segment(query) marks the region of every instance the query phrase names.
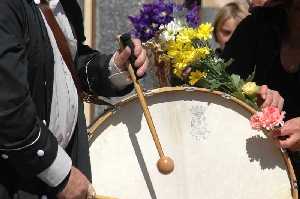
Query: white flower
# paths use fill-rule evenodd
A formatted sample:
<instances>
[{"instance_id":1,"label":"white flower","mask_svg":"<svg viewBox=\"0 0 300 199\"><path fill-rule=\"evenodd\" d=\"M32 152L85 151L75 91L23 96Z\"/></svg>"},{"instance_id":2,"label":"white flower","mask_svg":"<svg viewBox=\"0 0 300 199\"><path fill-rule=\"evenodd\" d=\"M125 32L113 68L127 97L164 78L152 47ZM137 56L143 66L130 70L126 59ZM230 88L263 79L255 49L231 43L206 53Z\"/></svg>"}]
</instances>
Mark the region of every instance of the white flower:
<instances>
[{"instance_id":1,"label":"white flower","mask_svg":"<svg viewBox=\"0 0 300 199\"><path fill-rule=\"evenodd\" d=\"M216 63L218 63L223 61L221 58L215 57L214 56L213 61Z\"/></svg>"},{"instance_id":2,"label":"white flower","mask_svg":"<svg viewBox=\"0 0 300 199\"><path fill-rule=\"evenodd\" d=\"M160 39L163 41L175 40L175 38L178 33L183 27L181 21L175 19L169 23L165 26L161 26L160 29L160 30L164 30L160 35Z\"/></svg>"}]
</instances>

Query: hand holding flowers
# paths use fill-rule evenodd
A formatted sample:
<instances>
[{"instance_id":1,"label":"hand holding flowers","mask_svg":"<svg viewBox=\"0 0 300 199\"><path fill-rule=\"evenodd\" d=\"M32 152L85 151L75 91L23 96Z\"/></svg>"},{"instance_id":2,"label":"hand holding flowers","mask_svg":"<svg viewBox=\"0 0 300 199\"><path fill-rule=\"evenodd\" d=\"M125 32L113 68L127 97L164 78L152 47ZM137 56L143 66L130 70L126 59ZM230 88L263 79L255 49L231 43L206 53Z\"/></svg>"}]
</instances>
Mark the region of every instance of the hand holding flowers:
<instances>
[{"instance_id":1,"label":"hand holding flowers","mask_svg":"<svg viewBox=\"0 0 300 199\"><path fill-rule=\"evenodd\" d=\"M262 111L255 114L250 118L251 127L258 130L262 130L274 138L274 142L279 148L288 149L292 151L300 151L300 117L294 118L289 120L285 122L283 121L285 112L281 111L283 106L284 101L278 92L270 89L265 85L264 85L259 88L258 95L264 100L262 104Z\"/></svg>"},{"instance_id":2,"label":"hand holding flowers","mask_svg":"<svg viewBox=\"0 0 300 199\"><path fill-rule=\"evenodd\" d=\"M283 106L284 100L277 91L270 90L266 85L262 85L259 90L258 93L264 101L261 106L262 110L255 113L250 119L250 123L253 129L260 130L264 131L268 136L272 136L276 145L280 148L289 149L293 151L300 150L300 117L294 118L285 122L284 121L285 112L281 111Z\"/></svg>"},{"instance_id":3,"label":"hand holding flowers","mask_svg":"<svg viewBox=\"0 0 300 199\"><path fill-rule=\"evenodd\" d=\"M278 130L284 125L284 121L283 121L285 114L285 113L282 109L284 101L283 99L277 91L274 91L270 89L265 85L258 87L255 83L249 82L242 87L243 92L245 92L249 95L253 95L256 94L262 102L261 109L261 111L257 111L250 119L250 123L252 128L258 130L262 130L268 133Z\"/></svg>"}]
</instances>

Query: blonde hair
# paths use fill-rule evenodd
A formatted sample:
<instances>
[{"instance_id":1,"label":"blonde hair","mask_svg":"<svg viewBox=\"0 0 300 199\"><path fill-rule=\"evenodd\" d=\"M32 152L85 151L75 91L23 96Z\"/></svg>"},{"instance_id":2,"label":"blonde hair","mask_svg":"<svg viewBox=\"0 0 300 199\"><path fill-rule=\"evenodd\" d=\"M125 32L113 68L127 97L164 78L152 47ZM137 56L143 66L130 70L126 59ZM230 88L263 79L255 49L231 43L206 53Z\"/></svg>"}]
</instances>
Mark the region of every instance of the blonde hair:
<instances>
[{"instance_id":1,"label":"blonde hair","mask_svg":"<svg viewBox=\"0 0 300 199\"><path fill-rule=\"evenodd\" d=\"M216 41L218 42L217 33L218 30L221 25L228 19L232 18L237 21L239 22L243 19L249 14L248 10L247 5L239 2L230 2L220 9L216 16L215 20L213 24L214 28L213 35Z\"/></svg>"}]
</instances>

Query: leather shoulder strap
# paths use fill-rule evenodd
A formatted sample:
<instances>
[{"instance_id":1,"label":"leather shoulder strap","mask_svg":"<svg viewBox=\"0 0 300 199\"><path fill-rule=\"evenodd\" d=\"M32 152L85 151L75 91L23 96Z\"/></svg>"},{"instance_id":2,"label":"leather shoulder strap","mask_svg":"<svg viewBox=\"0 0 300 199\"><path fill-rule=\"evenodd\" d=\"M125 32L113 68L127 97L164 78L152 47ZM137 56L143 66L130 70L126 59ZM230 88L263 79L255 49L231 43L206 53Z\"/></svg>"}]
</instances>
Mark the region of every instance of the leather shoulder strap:
<instances>
[{"instance_id":1,"label":"leather shoulder strap","mask_svg":"<svg viewBox=\"0 0 300 199\"><path fill-rule=\"evenodd\" d=\"M45 17L47 21L47 22L51 29L55 38L57 45L62 56L72 76L74 82L77 89L77 92L80 98L83 102L91 103L101 105L107 105L111 107L112 107L116 106L109 100L98 96L90 95L83 90L81 86L80 81L77 75L77 73L75 69L75 65L71 55L71 53L66 39L65 36L56 20L56 19L46 0L41 0L41 2L39 6Z\"/></svg>"},{"instance_id":2,"label":"leather shoulder strap","mask_svg":"<svg viewBox=\"0 0 300 199\"><path fill-rule=\"evenodd\" d=\"M64 34L59 26L58 22L56 20L55 16L54 16L52 11L49 6L47 1L43 0L41 0L41 2L39 6L45 17L48 24L52 31L56 41L57 45L62 56L64 61L66 64L72 76L74 82L77 89L78 95L83 98L83 91L81 87L80 82L77 76L77 71L76 73L75 67L68 44Z\"/></svg>"}]
</instances>

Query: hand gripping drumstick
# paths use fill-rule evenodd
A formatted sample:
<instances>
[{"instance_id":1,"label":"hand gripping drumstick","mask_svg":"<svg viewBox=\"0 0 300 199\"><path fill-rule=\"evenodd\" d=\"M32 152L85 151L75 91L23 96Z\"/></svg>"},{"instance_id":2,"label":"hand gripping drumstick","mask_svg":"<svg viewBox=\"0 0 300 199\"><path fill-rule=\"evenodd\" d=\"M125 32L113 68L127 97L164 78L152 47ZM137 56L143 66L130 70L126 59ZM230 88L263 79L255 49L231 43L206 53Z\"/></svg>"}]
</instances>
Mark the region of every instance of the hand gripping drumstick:
<instances>
[{"instance_id":1,"label":"hand gripping drumstick","mask_svg":"<svg viewBox=\"0 0 300 199\"><path fill-rule=\"evenodd\" d=\"M133 82L139 101L142 108L150 131L154 142L160 157L160 158L157 163L158 170L163 174L167 174L171 173L174 169L174 163L172 159L171 158L164 155L155 127L149 110L147 104L146 100L143 94L143 90L141 85L140 85L138 80L136 77L133 67L136 58L133 54L129 57L130 62L128 66L128 71ZM119 39L120 46L123 50L126 46L130 47L132 54L134 51L134 46L132 42L130 34L124 33L126 34L121 35Z\"/></svg>"}]
</instances>

